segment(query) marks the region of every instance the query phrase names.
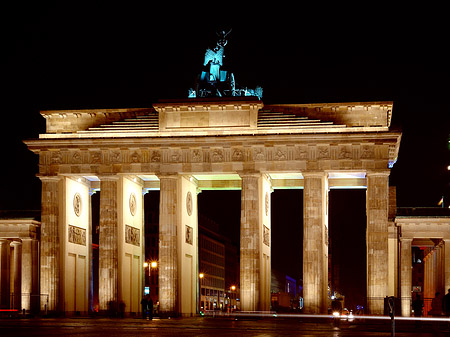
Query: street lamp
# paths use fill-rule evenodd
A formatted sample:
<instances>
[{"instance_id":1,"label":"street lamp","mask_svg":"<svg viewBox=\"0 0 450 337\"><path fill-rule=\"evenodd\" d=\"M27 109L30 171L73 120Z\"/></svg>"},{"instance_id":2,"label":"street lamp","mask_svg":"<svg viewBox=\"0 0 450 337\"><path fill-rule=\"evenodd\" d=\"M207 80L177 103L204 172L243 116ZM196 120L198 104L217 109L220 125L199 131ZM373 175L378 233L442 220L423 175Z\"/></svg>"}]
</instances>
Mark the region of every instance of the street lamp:
<instances>
[{"instance_id":1,"label":"street lamp","mask_svg":"<svg viewBox=\"0 0 450 337\"><path fill-rule=\"evenodd\" d=\"M199 302L199 312L202 316L203 315L202 312L202 304L201 306L202 300L201 302L202 298L202 280L204 277L205 276L204 273L199 273L200 287L199 295L200 299Z\"/></svg>"},{"instance_id":2,"label":"street lamp","mask_svg":"<svg viewBox=\"0 0 450 337\"><path fill-rule=\"evenodd\" d=\"M151 282L151 269L156 269L158 265L156 261L152 261L150 262L144 262L143 267L146 268L148 267L149 284L149 288L150 290Z\"/></svg>"},{"instance_id":3,"label":"street lamp","mask_svg":"<svg viewBox=\"0 0 450 337\"><path fill-rule=\"evenodd\" d=\"M233 312L233 299L235 299L235 296L232 294L235 294L236 287L235 285L231 285L230 290L231 288L231 292L230 307L230 311Z\"/></svg>"}]
</instances>

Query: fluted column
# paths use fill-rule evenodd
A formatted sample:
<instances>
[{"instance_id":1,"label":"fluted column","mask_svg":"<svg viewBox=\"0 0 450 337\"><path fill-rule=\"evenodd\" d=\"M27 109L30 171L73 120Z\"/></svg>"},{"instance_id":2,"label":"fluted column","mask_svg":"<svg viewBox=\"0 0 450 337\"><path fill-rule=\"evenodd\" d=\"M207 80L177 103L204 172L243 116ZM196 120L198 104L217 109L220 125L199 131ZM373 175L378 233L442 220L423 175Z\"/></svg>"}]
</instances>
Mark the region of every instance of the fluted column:
<instances>
[{"instance_id":1,"label":"fluted column","mask_svg":"<svg viewBox=\"0 0 450 337\"><path fill-rule=\"evenodd\" d=\"M0 239L0 309L5 309L10 307L10 241L5 239Z\"/></svg>"},{"instance_id":2,"label":"fluted column","mask_svg":"<svg viewBox=\"0 0 450 337\"><path fill-rule=\"evenodd\" d=\"M411 247L412 239L401 238L400 243L401 246L400 251L401 256L400 257L400 280L401 312L402 316L409 317L411 312L411 302L412 280L412 256Z\"/></svg>"},{"instance_id":3,"label":"fluted column","mask_svg":"<svg viewBox=\"0 0 450 337\"><path fill-rule=\"evenodd\" d=\"M21 284L23 297L22 298L22 308L28 311L36 311L39 307L35 304L38 303L39 288L38 277L38 240L30 238L22 238L22 275Z\"/></svg>"},{"instance_id":4,"label":"fluted column","mask_svg":"<svg viewBox=\"0 0 450 337\"><path fill-rule=\"evenodd\" d=\"M173 175L169 176L160 176L160 211L159 234L159 290L160 312L166 316L175 315L178 311L178 263L177 240L177 211L178 207L177 203L178 189L178 176Z\"/></svg>"},{"instance_id":5,"label":"fluted column","mask_svg":"<svg viewBox=\"0 0 450 337\"><path fill-rule=\"evenodd\" d=\"M259 222L259 193L258 186L259 174L249 174L247 175L241 175L242 182L241 197L241 218L240 241L240 288L241 310L246 311L250 311L259 310L260 302L260 245L259 241L261 236Z\"/></svg>"},{"instance_id":6,"label":"fluted column","mask_svg":"<svg viewBox=\"0 0 450 337\"><path fill-rule=\"evenodd\" d=\"M328 238L327 195L328 191L327 182L327 178L324 172L310 173L304 172L303 217L303 291L305 312L312 313L326 313L327 307L328 265Z\"/></svg>"},{"instance_id":7,"label":"fluted column","mask_svg":"<svg viewBox=\"0 0 450 337\"><path fill-rule=\"evenodd\" d=\"M60 189L58 189L60 181L60 177L40 177L42 184L41 234L40 275L40 293L43 295L41 299L41 310L57 311L60 310L60 244L59 221L59 206L60 208L59 193Z\"/></svg>"},{"instance_id":8,"label":"fluted column","mask_svg":"<svg viewBox=\"0 0 450 337\"><path fill-rule=\"evenodd\" d=\"M12 304L14 309L21 310L21 302L22 292L21 285L22 269L21 271L22 263L22 243L19 241L15 241L11 242L11 247L13 247L12 266L11 265L12 272L11 276L13 279L11 284L13 285L13 289L12 294L13 292Z\"/></svg>"},{"instance_id":9,"label":"fluted column","mask_svg":"<svg viewBox=\"0 0 450 337\"><path fill-rule=\"evenodd\" d=\"M437 289L441 294L445 293L444 282L444 275L445 271L444 266L444 246L443 241L441 241L438 246L437 250L438 254L437 258L438 268L437 285Z\"/></svg>"},{"instance_id":10,"label":"fluted column","mask_svg":"<svg viewBox=\"0 0 450 337\"><path fill-rule=\"evenodd\" d=\"M444 239L444 265L443 269L444 273L444 290L446 294L449 288L450 290L450 239Z\"/></svg>"},{"instance_id":11,"label":"fluted column","mask_svg":"<svg viewBox=\"0 0 450 337\"><path fill-rule=\"evenodd\" d=\"M100 195L99 238L99 308L103 311L108 310L110 305L116 305L118 301L118 224L117 193L118 177L113 176L109 177L101 177L100 188Z\"/></svg>"},{"instance_id":12,"label":"fluted column","mask_svg":"<svg viewBox=\"0 0 450 337\"><path fill-rule=\"evenodd\" d=\"M366 237L367 251L367 288L368 308L370 313L379 315L384 313L384 299L388 292L388 210L389 190L388 185L389 171L383 171L379 172L367 172L367 197L366 201L367 227Z\"/></svg>"}]
</instances>

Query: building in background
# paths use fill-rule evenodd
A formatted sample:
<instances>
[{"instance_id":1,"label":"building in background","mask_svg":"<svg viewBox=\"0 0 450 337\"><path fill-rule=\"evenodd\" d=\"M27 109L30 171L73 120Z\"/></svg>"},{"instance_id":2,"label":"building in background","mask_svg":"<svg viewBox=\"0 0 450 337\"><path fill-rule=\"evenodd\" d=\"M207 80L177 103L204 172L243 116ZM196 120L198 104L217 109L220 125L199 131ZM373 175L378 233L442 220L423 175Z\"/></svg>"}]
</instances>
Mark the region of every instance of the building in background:
<instances>
[{"instance_id":1,"label":"building in background","mask_svg":"<svg viewBox=\"0 0 450 337\"><path fill-rule=\"evenodd\" d=\"M199 266L200 288L200 311L211 310L218 310L227 311L239 309L238 301L239 291L238 283L233 283L238 279L239 275L237 271L239 267L239 257L237 248L232 245L230 240L224 236L220 234L219 225L210 219L199 214Z\"/></svg>"}]
</instances>

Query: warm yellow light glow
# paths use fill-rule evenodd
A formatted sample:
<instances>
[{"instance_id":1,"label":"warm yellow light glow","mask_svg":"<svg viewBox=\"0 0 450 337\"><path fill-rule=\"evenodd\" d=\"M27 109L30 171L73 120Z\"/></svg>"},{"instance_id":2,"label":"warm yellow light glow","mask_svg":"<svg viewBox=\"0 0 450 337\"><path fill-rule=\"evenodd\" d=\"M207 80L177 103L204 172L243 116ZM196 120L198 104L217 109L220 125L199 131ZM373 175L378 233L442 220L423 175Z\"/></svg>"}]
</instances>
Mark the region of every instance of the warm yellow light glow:
<instances>
[{"instance_id":1,"label":"warm yellow light glow","mask_svg":"<svg viewBox=\"0 0 450 337\"><path fill-rule=\"evenodd\" d=\"M235 291L236 287L237 286L232 285L231 288L232 291Z\"/></svg>"},{"instance_id":2,"label":"warm yellow light glow","mask_svg":"<svg viewBox=\"0 0 450 337\"><path fill-rule=\"evenodd\" d=\"M200 272L199 277L201 280L204 276L204 274L202 273L201 274Z\"/></svg>"},{"instance_id":3,"label":"warm yellow light glow","mask_svg":"<svg viewBox=\"0 0 450 337\"><path fill-rule=\"evenodd\" d=\"M148 267L149 264L146 262L145 261L143 265L145 268Z\"/></svg>"},{"instance_id":4,"label":"warm yellow light glow","mask_svg":"<svg viewBox=\"0 0 450 337\"><path fill-rule=\"evenodd\" d=\"M152 261L150 265L152 269L153 268L157 268L157 262L156 261Z\"/></svg>"}]
</instances>

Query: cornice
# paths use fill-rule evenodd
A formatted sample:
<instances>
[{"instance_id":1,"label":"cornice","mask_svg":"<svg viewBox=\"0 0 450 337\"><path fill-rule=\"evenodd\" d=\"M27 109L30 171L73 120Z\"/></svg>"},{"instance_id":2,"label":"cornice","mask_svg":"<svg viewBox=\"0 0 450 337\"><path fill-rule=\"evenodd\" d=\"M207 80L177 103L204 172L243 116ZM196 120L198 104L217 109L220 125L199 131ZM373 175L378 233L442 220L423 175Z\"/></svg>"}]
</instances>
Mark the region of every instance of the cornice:
<instances>
[{"instance_id":1,"label":"cornice","mask_svg":"<svg viewBox=\"0 0 450 337\"><path fill-rule=\"evenodd\" d=\"M274 134L232 135L187 136L157 137L137 137L119 138L109 137L90 139L92 138L45 138L25 140L24 142L29 149L36 152L42 149L79 148L126 147L133 148L137 148L145 146L190 146L194 144L201 144L201 145L218 143L222 144L229 143L231 146L233 143L260 144L265 142L276 143L331 143L340 142L344 143L361 142L379 142L399 144L402 133L399 131L393 131L385 130L382 132L360 132L312 134Z\"/></svg>"}]
</instances>

